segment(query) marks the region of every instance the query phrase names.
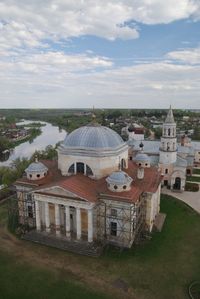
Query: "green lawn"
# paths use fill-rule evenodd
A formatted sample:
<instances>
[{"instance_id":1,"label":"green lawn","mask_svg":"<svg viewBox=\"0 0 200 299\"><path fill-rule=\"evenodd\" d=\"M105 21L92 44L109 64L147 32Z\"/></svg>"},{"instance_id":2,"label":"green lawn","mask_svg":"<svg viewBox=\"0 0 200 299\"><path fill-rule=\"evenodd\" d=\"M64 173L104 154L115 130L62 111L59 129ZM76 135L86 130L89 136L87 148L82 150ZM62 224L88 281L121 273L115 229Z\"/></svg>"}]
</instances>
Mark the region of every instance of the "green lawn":
<instances>
[{"instance_id":1,"label":"green lawn","mask_svg":"<svg viewBox=\"0 0 200 299\"><path fill-rule=\"evenodd\" d=\"M92 291L82 286L77 282L73 281L63 271L63 276L56 274L49 269L49 271L40 269L36 266L36 267L31 266L27 264L22 264L12 257L5 253L4 255L1 251L0 256L0 299L16 299L20 298L39 299L53 299L57 298L68 299L78 299L82 298L89 299L105 299L112 298L105 295L98 294L98 292Z\"/></svg>"},{"instance_id":2,"label":"green lawn","mask_svg":"<svg viewBox=\"0 0 200 299\"><path fill-rule=\"evenodd\" d=\"M108 288L99 289L99 281L101 280L111 286L116 279L121 279L126 282L134 296L130 296L130 292L119 295L119 298L154 299L187 299L188 295L187 288L191 281L200 279L200 215L196 213L186 205L171 197L162 195L161 210L167 214L166 222L161 233L155 233L151 241L121 253L117 250L113 249L107 250L103 256L97 259L80 256L43 246L33 244L29 242L22 243L26 251L33 250L33 254L43 256L48 255L52 266L52 260L61 261L67 265L71 264L73 268L79 267L79 274L82 278L87 276L93 279L94 283L92 287L90 284L84 287L77 277L62 269L56 270L49 265L49 269L41 269L39 264L29 266L27 262L23 262L23 257L17 259L7 253L0 250L0 298L66 298L107 298ZM109 298L117 298L111 294ZM87 285L87 279L83 282Z\"/></svg>"},{"instance_id":3,"label":"green lawn","mask_svg":"<svg viewBox=\"0 0 200 299\"><path fill-rule=\"evenodd\" d=\"M199 174L200 176L200 169L195 169L194 167L193 172L193 174Z\"/></svg>"},{"instance_id":4,"label":"green lawn","mask_svg":"<svg viewBox=\"0 0 200 299\"><path fill-rule=\"evenodd\" d=\"M187 177L187 181L198 182L200 182L200 176L189 176L191 177Z\"/></svg>"}]
</instances>

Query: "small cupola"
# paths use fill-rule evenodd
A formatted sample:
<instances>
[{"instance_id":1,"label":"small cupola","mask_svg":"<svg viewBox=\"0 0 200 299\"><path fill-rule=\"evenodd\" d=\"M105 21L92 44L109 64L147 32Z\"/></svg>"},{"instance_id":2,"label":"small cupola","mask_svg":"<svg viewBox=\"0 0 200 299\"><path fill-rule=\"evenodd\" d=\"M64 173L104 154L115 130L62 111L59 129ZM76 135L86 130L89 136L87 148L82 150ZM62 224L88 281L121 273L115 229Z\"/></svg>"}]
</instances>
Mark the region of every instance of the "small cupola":
<instances>
[{"instance_id":1,"label":"small cupola","mask_svg":"<svg viewBox=\"0 0 200 299\"><path fill-rule=\"evenodd\" d=\"M139 179L143 179L144 177L144 170L145 168L149 168L150 166L150 160L149 156L145 154L142 152L137 154L134 160L136 163L138 167L137 172L137 178Z\"/></svg>"},{"instance_id":2,"label":"small cupola","mask_svg":"<svg viewBox=\"0 0 200 299\"><path fill-rule=\"evenodd\" d=\"M25 170L27 177L27 179L32 180L38 180L43 178L47 175L48 169L43 163L38 161L37 156L35 159L35 162L32 162Z\"/></svg>"},{"instance_id":3,"label":"small cupola","mask_svg":"<svg viewBox=\"0 0 200 299\"><path fill-rule=\"evenodd\" d=\"M137 154L134 160L139 167L148 168L150 167L150 159L148 155L143 153L144 152L141 152Z\"/></svg>"},{"instance_id":4,"label":"small cupola","mask_svg":"<svg viewBox=\"0 0 200 299\"><path fill-rule=\"evenodd\" d=\"M131 187L131 184L133 180L128 174L123 171L118 171L111 173L106 179L107 185L109 190L114 192L118 192L129 191Z\"/></svg>"}]
</instances>

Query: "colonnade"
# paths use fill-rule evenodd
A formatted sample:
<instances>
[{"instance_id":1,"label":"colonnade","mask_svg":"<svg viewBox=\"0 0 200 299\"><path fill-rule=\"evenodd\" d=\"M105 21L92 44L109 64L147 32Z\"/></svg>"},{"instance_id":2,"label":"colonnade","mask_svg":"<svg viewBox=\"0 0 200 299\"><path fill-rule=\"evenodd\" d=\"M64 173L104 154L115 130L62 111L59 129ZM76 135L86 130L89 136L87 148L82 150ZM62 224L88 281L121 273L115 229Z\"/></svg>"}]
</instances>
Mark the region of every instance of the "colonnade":
<instances>
[{"instance_id":1,"label":"colonnade","mask_svg":"<svg viewBox=\"0 0 200 299\"><path fill-rule=\"evenodd\" d=\"M40 214L41 203L44 204L45 220L45 229L48 234L50 231L50 221L49 204L48 202L44 202L36 200L35 199L35 203L36 225L36 229L41 232L41 212ZM82 234L81 212L81 210L79 207L75 207L76 213L76 234L77 240L81 240ZM64 206L65 210L65 233L67 238L70 239L71 237L71 232L70 211L70 206ZM55 227L56 235L59 236L61 235L61 229L60 231L61 226L60 211L60 205L55 203L54 205L55 207ZM88 216L88 242L93 242L93 212L92 208L87 210Z\"/></svg>"}]
</instances>

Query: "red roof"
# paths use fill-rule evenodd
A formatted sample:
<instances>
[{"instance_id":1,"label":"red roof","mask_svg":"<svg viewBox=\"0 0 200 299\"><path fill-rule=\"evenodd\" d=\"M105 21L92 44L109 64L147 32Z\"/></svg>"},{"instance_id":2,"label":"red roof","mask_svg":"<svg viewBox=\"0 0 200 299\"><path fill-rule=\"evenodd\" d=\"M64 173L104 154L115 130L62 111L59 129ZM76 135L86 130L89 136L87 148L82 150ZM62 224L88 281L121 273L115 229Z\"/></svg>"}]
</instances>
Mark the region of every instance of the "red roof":
<instances>
[{"instance_id":1,"label":"red roof","mask_svg":"<svg viewBox=\"0 0 200 299\"><path fill-rule=\"evenodd\" d=\"M160 173L157 168L153 167L147 168L144 171L144 179L141 180L137 179L137 166L133 161L129 161L129 169L125 170L128 174L133 180L130 191L117 192L113 192L108 189L105 177L101 179L97 180L92 179L81 174L74 175L69 177L64 177L60 176L60 179L55 180L43 185L38 188L36 192L44 194L50 194L50 189L46 192L42 189L49 187L57 186L75 194L77 197L82 198L90 202L97 202L99 197L103 197L104 196L112 198L114 200L126 201L131 202L136 202L139 198L140 195L144 192L150 192L155 193L162 179Z\"/></svg>"}]
</instances>

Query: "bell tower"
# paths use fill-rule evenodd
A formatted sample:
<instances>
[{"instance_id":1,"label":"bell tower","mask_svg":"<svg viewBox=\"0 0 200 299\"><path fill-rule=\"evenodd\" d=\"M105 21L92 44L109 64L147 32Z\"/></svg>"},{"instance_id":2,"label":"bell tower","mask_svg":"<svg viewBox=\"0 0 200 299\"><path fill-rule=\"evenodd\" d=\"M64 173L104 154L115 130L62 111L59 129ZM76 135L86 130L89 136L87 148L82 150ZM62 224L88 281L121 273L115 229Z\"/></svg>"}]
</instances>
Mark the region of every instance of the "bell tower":
<instances>
[{"instance_id":1,"label":"bell tower","mask_svg":"<svg viewBox=\"0 0 200 299\"><path fill-rule=\"evenodd\" d=\"M163 125L163 129L162 133L160 149L159 154L159 163L161 170L163 174L167 174L171 172L172 171L170 171L177 159L177 147L176 128L176 124L174 119L173 112L171 107L171 105L166 118L166 119Z\"/></svg>"}]
</instances>

